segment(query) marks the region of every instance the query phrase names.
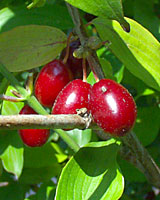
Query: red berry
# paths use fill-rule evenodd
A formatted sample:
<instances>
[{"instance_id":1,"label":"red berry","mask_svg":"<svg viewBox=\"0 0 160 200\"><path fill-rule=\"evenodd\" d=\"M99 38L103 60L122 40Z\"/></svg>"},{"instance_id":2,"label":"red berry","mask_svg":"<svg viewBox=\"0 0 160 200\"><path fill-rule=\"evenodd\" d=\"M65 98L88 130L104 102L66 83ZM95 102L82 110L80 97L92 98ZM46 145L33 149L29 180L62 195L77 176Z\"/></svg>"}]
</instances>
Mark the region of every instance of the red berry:
<instances>
[{"instance_id":1,"label":"red berry","mask_svg":"<svg viewBox=\"0 0 160 200\"><path fill-rule=\"evenodd\" d=\"M147 200L154 200L156 197L154 192L152 191L151 191L146 194L144 199Z\"/></svg>"},{"instance_id":2,"label":"red berry","mask_svg":"<svg viewBox=\"0 0 160 200\"><path fill-rule=\"evenodd\" d=\"M91 85L88 83L81 81L83 80L77 79L75 80L74 80L65 86L61 92L59 94L56 99L55 103L53 107L52 114L76 114L76 109L87 108L88 108L89 94L91 89Z\"/></svg>"},{"instance_id":3,"label":"red berry","mask_svg":"<svg viewBox=\"0 0 160 200\"><path fill-rule=\"evenodd\" d=\"M70 43L69 56L67 60L67 64L69 68L72 72L74 77L74 79L82 78L83 76L82 60L83 59L78 59L73 56L73 52L80 46L80 41L78 40L75 41ZM60 57L61 57L62 60L65 57L66 53L66 49L65 48L62 52ZM88 63L86 63L86 66L88 66Z\"/></svg>"},{"instance_id":4,"label":"red berry","mask_svg":"<svg viewBox=\"0 0 160 200\"><path fill-rule=\"evenodd\" d=\"M52 107L55 100L58 94L67 83L72 80L72 74L70 71L62 61L58 60L53 60L53 61L45 65L40 72L35 82L35 95L39 101L42 105L48 107Z\"/></svg>"},{"instance_id":5,"label":"red berry","mask_svg":"<svg viewBox=\"0 0 160 200\"><path fill-rule=\"evenodd\" d=\"M45 129L21 129L23 130L19 130L19 133L21 138L24 143L25 144L31 147L37 147L41 146L46 143L46 142L48 139L50 132L49 130ZM27 105L25 105L22 109L19 114L37 114L32 108Z\"/></svg>"},{"instance_id":6,"label":"red berry","mask_svg":"<svg viewBox=\"0 0 160 200\"><path fill-rule=\"evenodd\" d=\"M137 112L135 103L133 98L126 88L112 80L107 79L103 79L93 85L90 95L90 108L89 108L94 119L97 124L106 132L111 134L115 136L122 136L126 134L133 126L135 122Z\"/></svg>"}]
</instances>

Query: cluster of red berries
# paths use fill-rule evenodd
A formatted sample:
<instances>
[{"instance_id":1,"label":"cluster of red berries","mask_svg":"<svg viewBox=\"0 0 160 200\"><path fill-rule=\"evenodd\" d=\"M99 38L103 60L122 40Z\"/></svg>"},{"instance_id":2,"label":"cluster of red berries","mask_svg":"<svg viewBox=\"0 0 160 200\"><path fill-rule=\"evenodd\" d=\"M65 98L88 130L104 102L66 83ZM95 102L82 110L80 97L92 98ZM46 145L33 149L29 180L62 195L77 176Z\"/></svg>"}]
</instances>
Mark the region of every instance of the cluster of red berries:
<instances>
[{"instance_id":1,"label":"cluster of red berries","mask_svg":"<svg viewBox=\"0 0 160 200\"><path fill-rule=\"evenodd\" d=\"M114 136L122 136L126 134L133 126L136 118L136 106L133 98L129 92L121 85L112 80L107 79L103 79L96 83L92 86L88 83L83 81L80 79L72 79L82 76L82 60L74 58L72 54L75 49L75 43L73 43L73 48L71 43L70 49L71 55L69 55L68 63L64 64L61 60L54 60L43 67L38 76L35 82L35 95L39 101L42 105L51 108L52 106L52 114L76 114L76 109L86 108L92 115L94 120L104 131L113 135ZM49 136L49 131L40 129L38 130L34 130L20 130L20 135L25 144L29 146L40 146L45 143ZM36 114L29 106L25 106L21 111L20 114Z\"/></svg>"}]
</instances>

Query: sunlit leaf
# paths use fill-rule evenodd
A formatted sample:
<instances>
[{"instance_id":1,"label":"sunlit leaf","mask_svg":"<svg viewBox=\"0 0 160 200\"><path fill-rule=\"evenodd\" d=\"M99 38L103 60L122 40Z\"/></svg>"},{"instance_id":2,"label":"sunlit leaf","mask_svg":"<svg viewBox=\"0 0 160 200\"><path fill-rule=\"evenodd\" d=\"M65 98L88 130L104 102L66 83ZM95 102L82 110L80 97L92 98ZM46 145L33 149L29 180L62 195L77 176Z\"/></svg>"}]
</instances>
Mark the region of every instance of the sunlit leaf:
<instances>
[{"instance_id":1,"label":"sunlit leaf","mask_svg":"<svg viewBox=\"0 0 160 200\"><path fill-rule=\"evenodd\" d=\"M67 132L68 135L73 138L76 143L81 147L85 145L90 142L92 135L92 130L90 129L83 130L75 129L74 130L68 131Z\"/></svg>"},{"instance_id":2,"label":"sunlit leaf","mask_svg":"<svg viewBox=\"0 0 160 200\"><path fill-rule=\"evenodd\" d=\"M19 114L20 110L23 108L24 104L24 102L17 102L3 101L3 104L1 112L2 115L14 115ZM12 91L15 91L15 88L11 86L8 86L7 90L5 94L5 95L10 96L16 97L12 94L11 90Z\"/></svg>"},{"instance_id":3,"label":"sunlit leaf","mask_svg":"<svg viewBox=\"0 0 160 200\"><path fill-rule=\"evenodd\" d=\"M74 157L70 159L70 160L64 168L60 177L57 190L56 200L77 199L75 200L99 199L97 200L106 199L111 199L118 200L122 194L124 188L124 184L123 177L120 171L116 162L116 157L119 146L113 139L108 141L102 142L96 142L87 144L87 145L79 150Z\"/></svg>"},{"instance_id":4,"label":"sunlit leaf","mask_svg":"<svg viewBox=\"0 0 160 200\"><path fill-rule=\"evenodd\" d=\"M130 33L126 33L120 26L116 21L112 21L100 18L96 18L93 22L97 29L103 41L109 40L112 43L109 47L116 56L121 60L131 73L132 73L140 79L144 81L146 84L155 89L160 90L160 60L159 53L160 45L158 41L154 37L151 33L135 21L131 19L126 18L130 25L131 29Z\"/></svg>"},{"instance_id":5,"label":"sunlit leaf","mask_svg":"<svg viewBox=\"0 0 160 200\"><path fill-rule=\"evenodd\" d=\"M23 167L23 145L17 132L18 131L11 131L6 134L2 135L1 136L1 141L0 146L2 147L4 144L4 148L5 148L3 152L0 156L1 160L2 158L2 163L4 168L7 172L11 172L12 173L18 177L21 175ZM2 146L1 144L2 142L3 144Z\"/></svg>"}]
</instances>

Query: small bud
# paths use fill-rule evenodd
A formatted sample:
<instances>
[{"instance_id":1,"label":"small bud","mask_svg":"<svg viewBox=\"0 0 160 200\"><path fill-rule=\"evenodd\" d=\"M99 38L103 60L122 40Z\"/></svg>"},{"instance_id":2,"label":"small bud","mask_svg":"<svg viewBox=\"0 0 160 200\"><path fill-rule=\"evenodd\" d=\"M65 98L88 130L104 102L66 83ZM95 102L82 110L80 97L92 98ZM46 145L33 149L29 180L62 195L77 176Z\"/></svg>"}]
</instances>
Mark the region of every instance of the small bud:
<instances>
[{"instance_id":1,"label":"small bud","mask_svg":"<svg viewBox=\"0 0 160 200\"><path fill-rule=\"evenodd\" d=\"M73 56L78 59L84 58L83 57L84 51L83 47L80 47L73 52Z\"/></svg>"},{"instance_id":2,"label":"small bud","mask_svg":"<svg viewBox=\"0 0 160 200\"><path fill-rule=\"evenodd\" d=\"M88 40L87 45L88 47L94 50L98 49L99 48L102 46L102 42L98 36L91 36Z\"/></svg>"}]
</instances>

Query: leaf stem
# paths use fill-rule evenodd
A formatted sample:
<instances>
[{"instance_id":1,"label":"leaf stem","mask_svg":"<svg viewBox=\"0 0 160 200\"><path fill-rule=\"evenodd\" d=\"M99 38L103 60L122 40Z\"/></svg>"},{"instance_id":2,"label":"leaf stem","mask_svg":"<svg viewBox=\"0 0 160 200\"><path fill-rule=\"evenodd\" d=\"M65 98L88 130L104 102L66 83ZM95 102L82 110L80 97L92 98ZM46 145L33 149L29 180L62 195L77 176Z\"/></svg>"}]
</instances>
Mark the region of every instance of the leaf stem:
<instances>
[{"instance_id":1,"label":"leaf stem","mask_svg":"<svg viewBox=\"0 0 160 200\"><path fill-rule=\"evenodd\" d=\"M86 82L87 82L87 72L86 63L86 59L87 58L83 57L82 61L83 75L83 81Z\"/></svg>"},{"instance_id":2,"label":"leaf stem","mask_svg":"<svg viewBox=\"0 0 160 200\"><path fill-rule=\"evenodd\" d=\"M67 40L67 44L66 51L64 52L66 52L65 56L63 60L63 63L66 64L69 56L70 48L70 44L71 38L73 34L72 32L71 32L68 37Z\"/></svg>"}]
</instances>

